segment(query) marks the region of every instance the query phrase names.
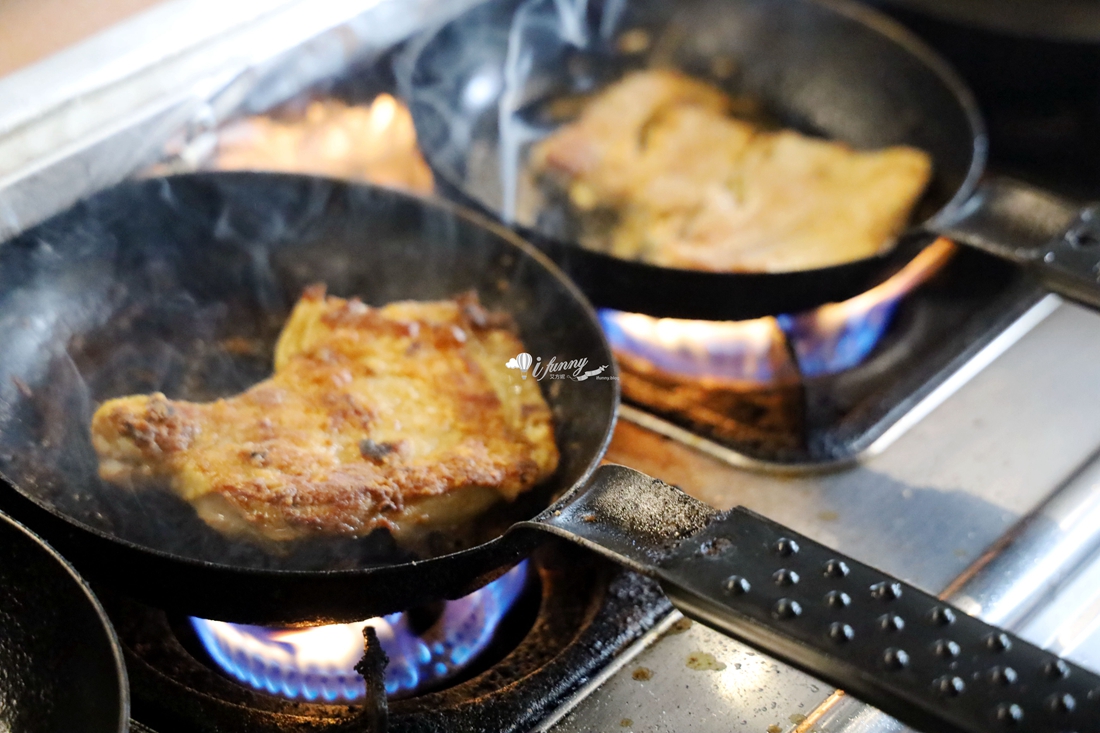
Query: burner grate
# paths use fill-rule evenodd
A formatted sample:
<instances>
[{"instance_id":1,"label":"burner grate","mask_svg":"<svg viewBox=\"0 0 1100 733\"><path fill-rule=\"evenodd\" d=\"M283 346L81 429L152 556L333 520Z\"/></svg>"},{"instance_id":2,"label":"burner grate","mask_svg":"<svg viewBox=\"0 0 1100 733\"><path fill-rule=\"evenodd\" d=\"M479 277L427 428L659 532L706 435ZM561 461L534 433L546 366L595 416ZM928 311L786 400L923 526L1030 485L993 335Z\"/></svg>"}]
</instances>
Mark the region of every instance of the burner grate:
<instances>
[{"instance_id":1,"label":"burner grate","mask_svg":"<svg viewBox=\"0 0 1100 733\"><path fill-rule=\"evenodd\" d=\"M640 365L637 357L619 353L625 402L646 412L645 427L679 439L685 430L716 446L715 456L732 451L744 459L792 468L842 464L855 459L919 402L1039 300L1044 293L1031 278L1011 266L970 249L961 248L943 270L898 303L891 322L866 358L851 368L815 376L790 368L773 381L727 380L686 377Z\"/></svg>"},{"instance_id":2,"label":"burner grate","mask_svg":"<svg viewBox=\"0 0 1100 733\"><path fill-rule=\"evenodd\" d=\"M537 552L530 563L536 592L522 595L508 621L481 658L484 663L441 687L389 703L388 730L392 733L514 733L531 728L617 655L659 622L671 609L656 583L608 564L578 548L552 541ZM317 732L363 728L367 711L356 705L284 699L252 688L214 669L184 618L174 622L171 614L99 590L125 651L131 685L134 717L142 733L212 733L230 729L236 733Z\"/></svg>"}]
</instances>

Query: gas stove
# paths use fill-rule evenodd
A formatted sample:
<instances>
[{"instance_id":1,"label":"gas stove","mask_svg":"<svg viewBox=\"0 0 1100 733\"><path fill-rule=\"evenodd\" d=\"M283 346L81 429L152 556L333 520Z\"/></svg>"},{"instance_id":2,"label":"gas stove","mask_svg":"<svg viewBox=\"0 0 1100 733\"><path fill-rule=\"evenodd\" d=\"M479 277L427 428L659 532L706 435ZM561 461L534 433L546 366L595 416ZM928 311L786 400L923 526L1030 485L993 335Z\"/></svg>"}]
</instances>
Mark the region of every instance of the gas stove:
<instances>
[{"instance_id":1,"label":"gas stove","mask_svg":"<svg viewBox=\"0 0 1100 733\"><path fill-rule=\"evenodd\" d=\"M735 323L678 322L604 310L600 315L620 362L625 403L607 459L663 479L721 510L740 504L899 577L1088 667L1100 670L1100 514L1095 496L1100 427L1093 415L1100 400L1100 316L1042 292L1027 276L982 254L939 248L919 273L911 272L891 289L819 312ZM652 582L576 549L551 543L529 562L473 596L368 622L390 662L359 660L363 628L261 629L187 617L98 589L125 649L133 702L131 730L149 733L224 731L675 731L679 732L895 730L898 724L802 673L678 615ZM166 18L153 14L130 22L146 38L111 75L103 71L106 49L84 47L0 83L0 93L51 87L51 74L96 67L69 80L70 98L0 118L0 232L19 231L82 196L128 176L204 168L272 168L364 178L431 193L405 110L392 94L391 52L412 33L475 4L456 0L357 0L312 13L303 1L203 29L169 55L148 45ZM337 119L348 115L386 143L353 150Z\"/></svg>"}]
</instances>

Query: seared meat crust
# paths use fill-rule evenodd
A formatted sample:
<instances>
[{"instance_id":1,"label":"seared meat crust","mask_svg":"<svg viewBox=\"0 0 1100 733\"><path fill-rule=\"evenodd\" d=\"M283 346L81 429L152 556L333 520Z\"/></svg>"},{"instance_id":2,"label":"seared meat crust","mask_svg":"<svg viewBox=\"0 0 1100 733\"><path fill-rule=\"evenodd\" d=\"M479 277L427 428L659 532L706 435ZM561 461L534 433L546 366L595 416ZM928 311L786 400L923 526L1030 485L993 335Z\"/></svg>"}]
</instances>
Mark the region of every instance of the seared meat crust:
<instances>
[{"instance_id":1,"label":"seared meat crust","mask_svg":"<svg viewBox=\"0 0 1100 733\"><path fill-rule=\"evenodd\" d=\"M931 160L925 152L904 146L858 152L839 142L808 137L790 130L770 131L730 115L734 101L718 90L673 71L649 70L628 75L593 99L575 122L556 131L532 150L532 173L551 186L566 190L572 207L582 216L582 244L627 259L637 259L661 266L716 271L782 272L825 267L874 255L892 246L931 177Z\"/></svg>"},{"instance_id":2,"label":"seared meat crust","mask_svg":"<svg viewBox=\"0 0 1100 733\"><path fill-rule=\"evenodd\" d=\"M170 400L161 394L127 396L105 402L93 416L92 436L103 480L130 488L163 484L193 505L204 520L225 533L281 541L319 534L359 536L383 526L399 535L460 524L502 498L509 501L553 474L558 462L551 413L534 380L522 380L504 364L524 348L509 317L485 311L472 293L446 302L397 302L378 309L358 301L325 296L323 286L314 286L303 295L285 326L276 347L274 375L239 395L206 404Z\"/></svg>"}]
</instances>

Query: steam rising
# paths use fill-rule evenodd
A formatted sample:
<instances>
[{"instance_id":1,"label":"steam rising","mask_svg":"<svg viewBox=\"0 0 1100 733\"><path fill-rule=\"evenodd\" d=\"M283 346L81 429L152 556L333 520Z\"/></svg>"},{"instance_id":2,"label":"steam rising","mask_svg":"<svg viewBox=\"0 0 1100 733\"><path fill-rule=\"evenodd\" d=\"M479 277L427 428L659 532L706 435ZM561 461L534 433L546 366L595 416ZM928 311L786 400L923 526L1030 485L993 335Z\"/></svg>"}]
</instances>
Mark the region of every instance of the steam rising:
<instances>
[{"instance_id":1,"label":"steam rising","mask_svg":"<svg viewBox=\"0 0 1100 733\"><path fill-rule=\"evenodd\" d=\"M572 485L594 458L610 417L613 389L605 383L566 388L547 397L556 415L563 458L557 477L511 504L501 505L456 534L430 535L416 548L398 548L387 531L377 531L364 538L321 538L263 546L223 536L199 519L190 505L164 489L126 490L101 481L88 426L98 403L119 396L160 391L174 399L204 402L240 392L271 374L274 343L291 308L307 285L323 281L332 293L361 296L375 306L401 299L433 300L475 289L487 307L512 313L527 346L542 353L563 353L564 348L609 361L597 331L562 283L510 245L472 223L408 197L371 188L352 188L318 179L223 173L126 183L9 242L0 251L0 459L0 469L22 493L79 524L138 545L184 557L247 568L338 569L397 563L446 553L496 538L517 519L529 518L546 506L550 495ZM593 404L607 404L585 419Z\"/></svg>"}]
</instances>

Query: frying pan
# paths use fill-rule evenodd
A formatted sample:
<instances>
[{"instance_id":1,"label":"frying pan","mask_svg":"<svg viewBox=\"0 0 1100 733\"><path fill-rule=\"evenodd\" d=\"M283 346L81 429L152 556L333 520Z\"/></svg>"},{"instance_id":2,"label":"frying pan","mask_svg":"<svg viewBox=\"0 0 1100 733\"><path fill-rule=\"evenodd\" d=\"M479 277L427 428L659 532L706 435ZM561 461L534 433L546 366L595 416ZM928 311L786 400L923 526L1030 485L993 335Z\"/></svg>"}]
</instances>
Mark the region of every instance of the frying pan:
<instances>
[{"instance_id":1,"label":"frying pan","mask_svg":"<svg viewBox=\"0 0 1100 733\"><path fill-rule=\"evenodd\" d=\"M575 102L637 68L673 66L737 95L758 100L777 123L811 134L844 141L861 150L903 144L924 150L933 157L934 177L915 214L916 229L942 234L1033 270L1052 290L1095 305L1100 302L1095 273L1100 248L1091 213L1049 194L1006 179L982 178L988 145L983 120L967 87L938 56L900 26L872 9L840 0L593 0L587 4L536 0L492 0L412 44L398 64L398 79L412 112L420 145L443 193L509 223L549 253L598 306L665 317L734 320L802 310L856 296L898 269L915 254L920 237L902 236L894 249L874 257L821 269L771 273L720 273L660 267L620 259L575 245L577 222L565 207L531 185L514 185L532 144L581 109ZM587 8L585 16L568 21L558 10L571 4ZM648 44L620 50L622 39L642 32Z\"/></svg>"},{"instance_id":2,"label":"frying pan","mask_svg":"<svg viewBox=\"0 0 1100 733\"><path fill-rule=\"evenodd\" d=\"M303 287L320 280L335 294L363 296L375 304L401 298L438 298L475 288L486 305L514 316L526 348L535 355L615 367L588 302L542 254L507 231L452 207L381 189L301 176L248 173L211 173L129 182L101 194L0 246L0 454L4 476L29 517L92 573L177 612L241 621L347 620L396 611L433 598L458 596L516 562L551 534L580 543L633 569L658 577L673 601L688 613L848 690L912 725L940 731L979 731L995 719L1025 715L1034 730L1060 730L1067 720L1081 730L1096 730L1100 716L1084 717L1100 678L943 604L939 600L745 510L718 513L667 484L621 466L598 467L615 421L619 393L614 378L539 382L553 413L562 466L553 480L504 509L505 516L481 520L479 544L409 559L377 534L264 554L219 537L165 491L130 495L99 483L88 433L90 413L97 401L123 393L162 389L171 397L196 399L231 393L264 376L274 336ZM995 681L1008 674L1021 686L1006 692ZM1011 665L1012 674L988 670ZM498 520L517 522L502 531Z\"/></svg>"},{"instance_id":3,"label":"frying pan","mask_svg":"<svg viewBox=\"0 0 1100 733\"><path fill-rule=\"evenodd\" d=\"M1062 42L1095 42L1100 39L1100 16L1095 3L1090 0L1044 0L1040 3L1033 0L875 0L878 4L902 9L974 28L995 31L1008 35Z\"/></svg>"},{"instance_id":4,"label":"frying pan","mask_svg":"<svg viewBox=\"0 0 1100 733\"><path fill-rule=\"evenodd\" d=\"M129 713L128 685L120 647L111 626L95 596L73 568L46 543L6 515L0 514L0 730L18 733L54 733L58 731L86 731L90 733L123 733L128 729Z\"/></svg>"},{"instance_id":5,"label":"frying pan","mask_svg":"<svg viewBox=\"0 0 1100 733\"><path fill-rule=\"evenodd\" d=\"M1100 141L1095 134L1100 114L1100 3L1087 0L873 0L876 5L925 39L952 64L971 86L986 117L994 161L1058 185L1061 191L1095 192L1095 166L1081 166L1081 161L1100 158Z\"/></svg>"}]
</instances>

